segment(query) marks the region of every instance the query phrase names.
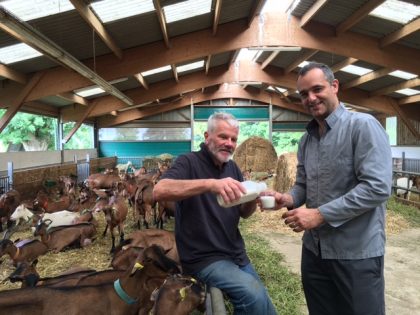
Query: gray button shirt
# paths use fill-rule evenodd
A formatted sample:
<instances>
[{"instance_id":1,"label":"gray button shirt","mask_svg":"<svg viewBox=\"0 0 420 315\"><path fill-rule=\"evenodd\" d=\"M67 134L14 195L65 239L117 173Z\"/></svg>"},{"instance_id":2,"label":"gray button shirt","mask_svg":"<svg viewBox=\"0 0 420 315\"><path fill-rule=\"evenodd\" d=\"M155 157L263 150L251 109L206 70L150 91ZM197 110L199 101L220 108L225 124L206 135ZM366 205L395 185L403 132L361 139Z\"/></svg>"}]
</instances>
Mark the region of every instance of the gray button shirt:
<instances>
[{"instance_id":1,"label":"gray button shirt","mask_svg":"<svg viewBox=\"0 0 420 315\"><path fill-rule=\"evenodd\" d=\"M306 208L319 208L326 222L317 228L305 232L303 238L303 245L317 255L321 252L321 257L327 259L360 259L385 255L385 222L386 202L391 193L392 179L392 158L388 137L384 129L374 117L368 114L348 112L341 103L338 108L326 118L327 131L320 139L316 120L312 120L307 127L307 131L300 141L298 152L298 161L296 182L290 191L294 201L295 208L306 204Z\"/></svg>"}]
</instances>

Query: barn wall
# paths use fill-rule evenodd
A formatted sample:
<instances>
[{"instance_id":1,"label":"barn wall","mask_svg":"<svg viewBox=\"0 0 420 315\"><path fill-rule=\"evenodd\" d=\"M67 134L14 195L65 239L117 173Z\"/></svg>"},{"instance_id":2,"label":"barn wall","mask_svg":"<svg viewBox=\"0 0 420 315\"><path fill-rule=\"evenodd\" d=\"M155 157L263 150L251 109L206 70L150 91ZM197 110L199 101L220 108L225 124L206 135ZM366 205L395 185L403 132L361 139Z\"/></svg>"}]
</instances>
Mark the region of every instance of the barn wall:
<instances>
[{"instance_id":1,"label":"barn wall","mask_svg":"<svg viewBox=\"0 0 420 315\"><path fill-rule=\"evenodd\" d=\"M44 165L59 164L74 161L74 156L76 155L79 161L85 159L87 154L92 158L98 158L97 149L84 149L82 150L74 150L52 151L42 151L20 152L12 152L0 153L0 171L7 171L7 162L13 162L14 169L19 169L36 167ZM61 152L63 152L63 162L62 159Z\"/></svg>"},{"instance_id":2,"label":"barn wall","mask_svg":"<svg viewBox=\"0 0 420 315\"><path fill-rule=\"evenodd\" d=\"M399 117L397 120L397 144L403 146L420 146L420 139L417 139L401 120ZM420 133L420 122L418 121L410 120L411 123L418 133Z\"/></svg>"}]
</instances>

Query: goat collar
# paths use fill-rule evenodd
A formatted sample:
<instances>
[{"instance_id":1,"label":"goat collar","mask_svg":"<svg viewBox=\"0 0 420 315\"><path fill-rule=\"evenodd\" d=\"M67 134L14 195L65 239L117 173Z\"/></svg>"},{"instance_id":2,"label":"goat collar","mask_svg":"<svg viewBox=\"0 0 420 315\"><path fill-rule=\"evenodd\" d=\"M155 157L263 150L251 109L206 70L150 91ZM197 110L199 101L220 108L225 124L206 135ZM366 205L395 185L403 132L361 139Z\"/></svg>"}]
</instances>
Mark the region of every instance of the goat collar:
<instances>
[{"instance_id":1,"label":"goat collar","mask_svg":"<svg viewBox=\"0 0 420 315\"><path fill-rule=\"evenodd\" d=\"M134 299L127 294L123 289L121 286L120 281L118 278L115 282L114 280L114 289L119 297L127 304L131 305L132 304L136 303L138 299Z\"/></svg>"}]
</instances>

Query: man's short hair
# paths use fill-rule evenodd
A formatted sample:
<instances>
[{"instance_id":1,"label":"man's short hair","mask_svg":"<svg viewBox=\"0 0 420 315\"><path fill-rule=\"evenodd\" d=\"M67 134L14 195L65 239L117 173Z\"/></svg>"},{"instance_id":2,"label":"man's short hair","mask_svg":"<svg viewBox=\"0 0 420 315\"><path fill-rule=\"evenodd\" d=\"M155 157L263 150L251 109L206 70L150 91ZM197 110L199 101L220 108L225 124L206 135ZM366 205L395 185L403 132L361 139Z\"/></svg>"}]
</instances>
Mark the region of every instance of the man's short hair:
<instances>
[{"instance_id":1,"label":"man's short hair","mask_svg":"<svg viewBox=\"0 0 420 315\"><path fill-rule=\"evenodd\" d=\"M298 74L299 77L307 75L306 74L306 73L313 69L321 69L323 72L328 83L329 82L331 85L335 79L333 71L325 64L316 62L309 62L308 64L301 68Z\"/></svg>"},{"instance_id":2,"label":"man's short hair","mask_svg":"<svg viewBox=\"0 0 420 315\"><path fill-rule=\"evenodd\" d=\"M214 112L209 118L207 124L207 131L209 132L213 132L216 128L216 123L221 120L225 121L231 126L235 128L239 128L239 123L237 119L231 114L224 112Z\"/></svg>"}]
</instances>

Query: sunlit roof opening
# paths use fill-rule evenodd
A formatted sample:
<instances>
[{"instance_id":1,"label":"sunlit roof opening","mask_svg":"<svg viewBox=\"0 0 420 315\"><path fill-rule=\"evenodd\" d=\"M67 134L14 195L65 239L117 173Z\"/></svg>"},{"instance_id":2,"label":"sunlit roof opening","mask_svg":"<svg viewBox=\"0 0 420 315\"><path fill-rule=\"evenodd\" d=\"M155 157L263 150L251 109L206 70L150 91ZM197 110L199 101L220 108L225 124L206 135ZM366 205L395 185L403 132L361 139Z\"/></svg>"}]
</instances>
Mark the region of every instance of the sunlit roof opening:
<instances>
[{"instance_id":1,"label":"sunlit roof opening","mask_svg":"<svg viewBox=\"0 0 420 315\"><path fill-rule=\"evenodd\" d=\"M420 94L420 91L418 90L413 89L409 88L404 89L398 90L395 92L406 95L407 96L411 96L415 95Z\"/></svg>"},{"instance_id":2,"label":"sunlit roof opening","mask_svg":"<svg viewBox=\"0 0 420 315\"><path fill-rule=\"evenodd\" d=\"M340 69L340 71L341 71L361 76L371 72L374 70L362 67L353 65L347 65L347 66Z\"/></svg>"},{"instance_id":3,"label":"sunlit roof opening","mask_svg":"<svg viewBox=\"0 0 420 315\"><path fill-rule=\"evenodd\" d=\"M255 61L260 56L263 51L261 50L250 49L246 48L242 48L239 52L235 60L235 61L239 61L246 60Z\"/></svg>"},{"instance_id":4,"label":"sunlit roof opening","mask_svg":"<svg viewBox=\"0 0 420 315\"><path fill-rule=\"evenodd\" d=\"M18 44L12 45L1 48L0 49L0 63L7 64L9 64L29 59L37 57L42 55L43 54L24 43L20 43Z\"/></svg>"},{"instance_id":5,"label":"sunlit roof opening","mask_svg":"<svg viewBox=\"0 0 420 315\"><path fill-rule=\"evenodd\" d=\"M35 19L68 11L75 9L69 0L39 0L33 1L11 0L4 1L0 1L2 6L20 19L26 21Z\"/></svg>"},{"instance_id":6,"label":"sunlit roof opening","mask_svg":"<svg viewBox=\"0 0 420 315\"><path fill-rule=\"evenodd\" d=\"M302 62L297 66L300 68L302 68L308 64L310 63L308 61L304 61Z\"/></svg>"},{"instance_id":7,"label":"sunlit roof opening","mask_svg":"<svg viewBox=\"0 0 420 315\"><path fill-rule=\"evenodd\" d=\"M163 7L164 14L166 19L166 22L169 23L185 19L204 14L211 13L211 8L212 0L188 0L184 1Z\"/></svg>"},{"instance_id":8,"label":"sunlit roof opening","mask_svg":"<svg viewBox=\"0 0 420 315\"><path fill-rule=\"evenodd\" d=\"M146 71L141 73L142 76L144 77L149 76L153 74L160 73L166 71L171 70L171 66L167 65L162 67L161 67Z\"/></svg>"},{"instance_id":9,"label":"sunlit roof opening","mask_svg":"<svg viewBox=\"0 0 420 315\"><path fill-rule=\"evenodd\" d=\"M183 66L178 66L176 69L178 73L179 73L195 69L202 68L204 65L204 60L202 60L200 61L194 62L189 64L181 65Z\"/></svg>"},{"instance_id":10,"label":"sunlit roof opening","mask_svg":"<svg viewBox=\"0 0 420 315\"><path fill-rule=\"evenodd\" d=\"M406 24L418 16L420 16L420 6L401 1L395 0L387 0L382 4L369 13L369 15L392 21L403 24Z\"/></svg>"},{"instance_id":11,"label":"sunlit roof opening","mask_svg":"<svg viewBox=\"0 0 420 315\"><path fill-rule=\"evenodd\" d=\"M113 0L105 0L91 3L92 8L103 23L109 22L136 15L139 15L145 13L150 12L155 10L152 0L121 0L117 1Z\"/></svg>"},{"instance_id":12,"label":"sunlit roof opening","mask_svg":"<svg viewBox=\"0 0 420 315\"><path fill-rule=\"evenodd\" d=\"M409 73L404 71L397 70L390 73L389 74L389 75L401 78L407 80L412 79L418 77L416 74Z\"/></svg>"},{"instance_id":13,"label":"sunlit roof opening","mask_svg":"<svg viewBox=\"0 0 420 315\"><path fill-rule=\"evenodd\" d=\"M74 91L74 93L82 97L87 97L103 93L105 92L103 89L97 86L91 86L89 87L88 87L80 89Z\"/></svg>"}]
</instances>

